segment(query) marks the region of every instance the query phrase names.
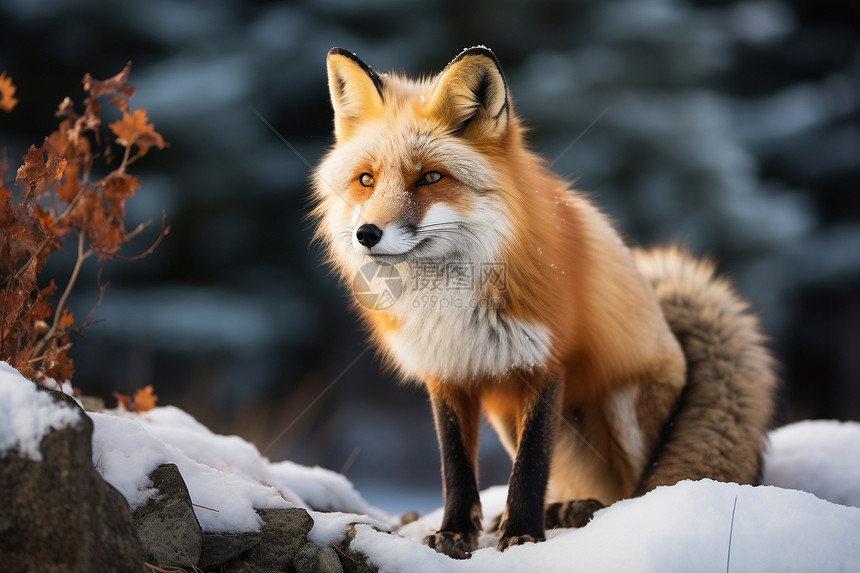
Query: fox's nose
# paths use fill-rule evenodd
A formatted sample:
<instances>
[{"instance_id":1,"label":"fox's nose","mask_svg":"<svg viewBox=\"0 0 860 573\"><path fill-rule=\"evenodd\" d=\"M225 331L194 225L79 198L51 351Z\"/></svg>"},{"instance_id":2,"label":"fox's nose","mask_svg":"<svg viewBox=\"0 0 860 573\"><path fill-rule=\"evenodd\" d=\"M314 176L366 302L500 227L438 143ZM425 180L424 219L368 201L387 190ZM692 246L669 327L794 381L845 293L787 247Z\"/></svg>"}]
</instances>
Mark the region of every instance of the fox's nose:
<instances>
[{"instance_id":1,"label":"fox's nose","mask_svg":"<svg viewBox=\"0 0 860 573\"><path fill-rule=\"evenodd\" d=\"M359 243L366 247L370 248L378 244L382 237L382 230L373 224L365 224L356 229L356 237Z\"/></svg>"}]
</instances>

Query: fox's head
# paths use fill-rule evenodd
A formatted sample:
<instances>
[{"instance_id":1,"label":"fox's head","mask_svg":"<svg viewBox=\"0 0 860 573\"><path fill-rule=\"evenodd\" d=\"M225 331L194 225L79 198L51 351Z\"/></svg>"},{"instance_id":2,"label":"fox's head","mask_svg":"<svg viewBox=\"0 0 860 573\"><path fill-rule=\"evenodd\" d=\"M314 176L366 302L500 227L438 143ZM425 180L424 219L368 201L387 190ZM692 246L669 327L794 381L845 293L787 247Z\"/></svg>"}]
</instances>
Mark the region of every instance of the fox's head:
<instances>
[{"instance_id":1,"label":"fox's head","mask_svg":"<svg viewBox=\"0 0 860 573\"><path fill-rule=\"evenodd\" d=\"M383 264L398 264L421 260L485 262L496 260L508 238L511 201L504 189L516 188L517 173L511 169L509 150L520 140L503 73L494 54L485 47L463 50L437 77L415 80L376 72L353 54L337 47L329 52L327 60L328 80L334 115L335 144L315 173L314 186L321 223L318 234L325 240L335 263L348 275L370 260Z\"/></svg>"}]
</instances>

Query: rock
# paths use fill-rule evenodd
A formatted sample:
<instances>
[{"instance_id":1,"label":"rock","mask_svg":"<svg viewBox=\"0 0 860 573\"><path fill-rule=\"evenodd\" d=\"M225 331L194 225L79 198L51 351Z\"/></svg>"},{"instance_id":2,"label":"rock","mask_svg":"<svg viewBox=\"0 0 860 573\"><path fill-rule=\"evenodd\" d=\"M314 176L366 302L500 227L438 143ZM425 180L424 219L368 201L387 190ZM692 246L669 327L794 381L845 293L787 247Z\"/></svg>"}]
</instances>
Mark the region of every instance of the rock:
<instances>
[{"instance_id":1,"label":"rock","mask_svg":"<svg viewBox=\"0 0 860 573\"><path fill-rule=\"evenodd\" d=\"M84 410L88 412L102 412L105 408L105 401L100 397L83 395L78 397Z\"/></svg>"},{"instance_id":2,"label":"rock","mask_svg":"<svg viewBox=\"0 0 860 573\"><path fill-rule=\"evenodd\" d=\"M299 549L307 542L307 536L313 526L313 520L306 510L299 508L280 509L256 509L264 523L261 532L262 538L260 542L237 558L226 563L223 568L224 573L239 573L247 570L256 573L276 573L287 571Z\"/></svg>"},{"instance_id":3,"label":"rock","mask_svg":"<svg viewBox=\"0 0 860 573\"><path fill-rule=\"evenodd\" d=\"M367 563L367 556L360 552L351 549L350 546L357 533L356 525L359 523L352 523L348 528L345 536L338 545L337 555L340 561L342 568L345 573L378 573L378 568ZM384 531L377 528L373 528L379 531Z\"/></svg>"},{"instance_id":4,"label":"rock","mask_svg":"<svg viewBox=\"0 0 860 573\"><path fill-rule=\"evenodd\" d=\"M146 562L161 567L192 567L197 565L201 552L203 541L203 533L195 515L187 487L175 464L163 464L154 470L149 477L158 492L134 511L133 517L144 552Z\"/></svg>"},{"instance_id":5,"label":"rock","mask_svg":"<svg viewBox=\"0 0 860 573\"><path fill-rule=\"evenodd\" d=\"M0 455L0 571L37 571L41 573L121 571L144 572L144 555L133 523L130 509L122 494L105 482L93 466L91 446L93 423L73 400L62 393L39 387L40 391L49 392L58 403L58 407L73 408L80 412L81 424L51 431L43 437L40 446L42 461L35 461L12 450Z\"/></svg>"},{"instance_id":6,"label":"rock","mask_svg":"<svg viewBox=\"0 0 860 573\"><path fill-rule=\"evenodd\" d=\"M302 546L297 552L293 560L292 565L297 573L342 573L343 569L337 554L335 550L330 547L324 547L309 542Z\"/></svg>"},{"instance_id":7,"label":"rock","mask_svg":"<svg viewBox=\"0 0 860 573\"><path fill-rule=\"evenodd\" d=\"M217 571L219 573L282 573L278 571L270 569L264 569L252 566L249 562L239 558L235 558L223 564L213 571Z\"/></svg>"},{"instance_id":8,"label":"rock","mask_svg":"<svg viewBox=\"0 0 860 573\"><path fill-rule=\"evenodd\" d=\"M240 555L250 548L259 544L262 539L262 534L258 532L244 532L240 533L204 533L201 553L196 567L205 571L215 569L220 565Z\"/></svg>"},{"instance_id":9,"label":"rock","mask_svg":"<svg viewBox=\"0 0 860 573\"><path fill-rule=\"evenodd\" d=\"M417 512L410 510L401 515L400 520L400 525L404 526L410 523L417 521L420 517Z\"/></svg>"}]
</instances>

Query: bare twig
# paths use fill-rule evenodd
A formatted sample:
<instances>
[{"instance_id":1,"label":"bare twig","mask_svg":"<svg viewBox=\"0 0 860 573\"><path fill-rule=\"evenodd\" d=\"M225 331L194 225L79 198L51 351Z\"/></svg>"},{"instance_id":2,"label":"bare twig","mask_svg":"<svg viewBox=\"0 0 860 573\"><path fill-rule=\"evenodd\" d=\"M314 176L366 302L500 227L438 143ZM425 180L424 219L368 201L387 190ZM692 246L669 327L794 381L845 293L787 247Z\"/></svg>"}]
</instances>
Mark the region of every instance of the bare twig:
<instances>
[{"instance_id":1,"label":"bare twig","mask_svg":"<svg viewBox=\"0 0 860 573\"><path fill-rule=\"evenodd\" d=\"M96 311L101 305L103 301L104 293L110 284L109 282L103 283L101 281L101 269L99 269L97 276L97 283L99 286L99 296L94 306L92 307L83 323L80 324L75 330L76 333L81 334L83 329L92 324L100 321L94 321L93 317Z\"/></svg>"},{"instance_id":2,"label":"bare twig","mask_svg":"<svg viewBox=\"0 0 860 573\"><path fill-rule=\"evenodd\" d=\"M130 153L133 142L133 140L127 143L129 144L125 148L124 155L120 165L116 170L120 173L124 173L129 161Z\"/></svg>"},{"instance_id":3,"label":"bare twig","mask_svg":"<svg viewBox=\"0 0 860 573\"><path fill-rule=\"evenodd\" d=\"M360 561L354 558L350 555L345 552L338 546L333 543L335 542L331 542L329 545L337 552L339 553L346 558L355 563L359 565Z\"/></svg>"},{"instance_id":4,"label":"bare twig","mask_svg":"<svg viewBox=\"0 0 860 573\"><path fill-rule=\"evenodd\" d=\"M151 571L155 573L186 573L187 569L180 567L167 566L166 568L155 565L148 563L144 563L145 567L146 567ZM191 570L196 573L197 572L203 572L195 566L191 566Z\"/></svg>"},{"instance_id":5,"label":"bare twig","mask_svg":"<svg viewBox=\"0 0 860 573\"><path fill-rule=\"evenodd\" d=\"M192 502L192 505L200 508L215 512L220 512L220 510L219 510L205 506L195 503Z\"/></svg>"},{"instance_id":6,"label":"bare twig","mask_svg":"<svg viewBox=\"0 0 860 573\"><path fill-rule=\"evenodd\" d=\"M40 356L37 356L28 360L28 364L35 364L40 362L44 360L44 355ZM71 342L67 342L67 343L57 348L57 351L60 352L67 350L71 348L72 344Z\"/></svg>"},{"instance_id":7,"label":"bare twig","mask_svg":"<svg viewBox=\"0 0 860 573\"><path fill-rule=\"evenodd\" d=\"M357 457L360 452L360 446L355 446L340 470L340 474L345 476L353 464Z\"/></svg>"},{"instance_id":8,"label":"bare twig","mask_svg":"<svg viewBox=\"0 0 860 573\"><path fill-rule=\"evenodd\" d=\"M85 239L85 235L83 230L78 232L78 255L71 276L57 305L52 325L46 334L39 341L33 351L34 357L40 357L48 343L54 338L59 328L60 321L62 320L63 311L85 260L92 254L91 250L84 251Z\"/></svg>"},{"instance_id":9,"label":"bare twig","mask_svg":"<svg viewBox=\"0 0 860 573\"><path fill-rule=\"evenodd\" d=\"M162 223L160 233L150 247L138 255L128 257L114 253L102 251L95 251L108 258L129 262L140 260L152 254L165 237L169 234L171 228L166 223L166 212L162 211ZM140 224L132 231L126 235L126 240L130 240L140 234L152 221L147 221Z\"/></svg>"},{"instance_id":10,"label":"bare twig","mask_svg":"<svg viewBox=\"0 0 860 573\"><path fill-rule=\"evenodd\" d=\"M736 494L734 501L733 509L732 513L730 529L730 534L727 554L726 569L727 573L729 573L731 553L731 549L733 533L733 526L734 522L738 496Z\"/></svg>"}]
</instances>

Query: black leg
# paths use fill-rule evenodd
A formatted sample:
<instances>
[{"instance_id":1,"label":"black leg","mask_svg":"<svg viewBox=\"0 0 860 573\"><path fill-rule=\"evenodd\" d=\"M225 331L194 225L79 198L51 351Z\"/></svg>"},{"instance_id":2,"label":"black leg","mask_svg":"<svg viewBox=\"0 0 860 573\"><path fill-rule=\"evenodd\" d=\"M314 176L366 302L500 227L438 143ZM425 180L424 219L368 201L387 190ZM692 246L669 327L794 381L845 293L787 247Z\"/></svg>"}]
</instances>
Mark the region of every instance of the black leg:
<instances>
[{"instance_id":1,"label":"black leg","mask_svg":"<svg viewBox=\"0 0 860 573\"><path fill-rule=\"evenodd\" d=\"M459 396L454 405L437 395L430 395L433 408L442 461L443 494L445 503L443 521L439 532L424 539L426 544L451 557L460 559L467 558L477 546L477 540L481 527L482 514L475 471L479 409L477 402L471 397Z\"/></svg>"},{"instance_id":2,"label":"black leg","mask_svg":"<svg viewBox=\"0 0 860 573\"><path fill-rule=\"evenodd\" d=\"M511 546L545 539L544 528L544 501L547 485L554 437L559 417L559 403L562 385L560 380L552 380L537 388L528 405L510 480L506 509L501 521L499 549L503 550Z\"/></svg>"}]
</instances>

